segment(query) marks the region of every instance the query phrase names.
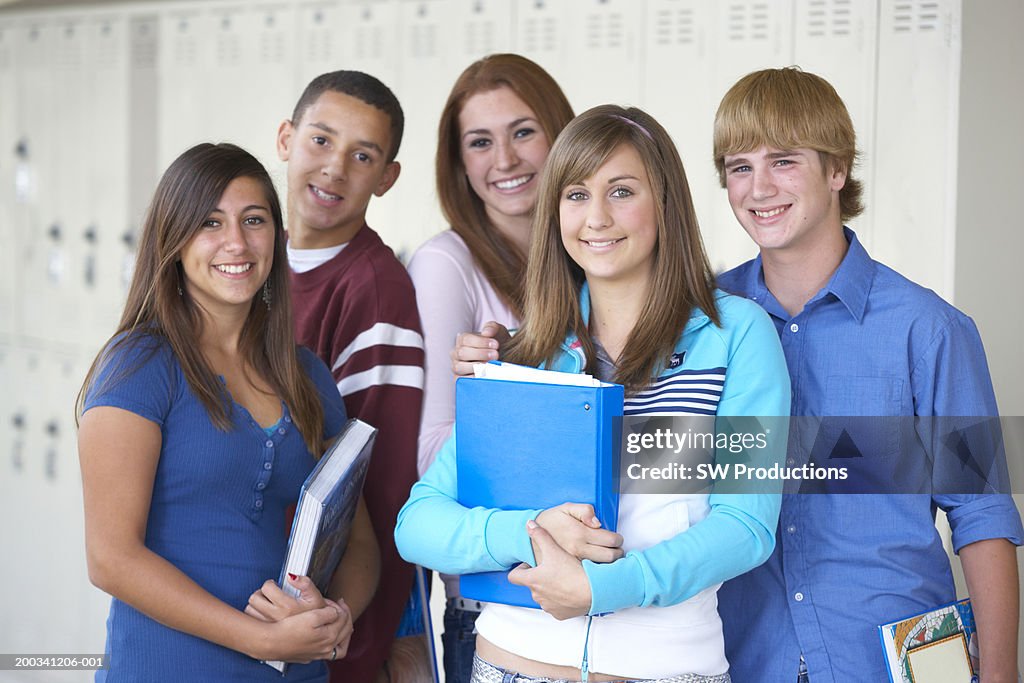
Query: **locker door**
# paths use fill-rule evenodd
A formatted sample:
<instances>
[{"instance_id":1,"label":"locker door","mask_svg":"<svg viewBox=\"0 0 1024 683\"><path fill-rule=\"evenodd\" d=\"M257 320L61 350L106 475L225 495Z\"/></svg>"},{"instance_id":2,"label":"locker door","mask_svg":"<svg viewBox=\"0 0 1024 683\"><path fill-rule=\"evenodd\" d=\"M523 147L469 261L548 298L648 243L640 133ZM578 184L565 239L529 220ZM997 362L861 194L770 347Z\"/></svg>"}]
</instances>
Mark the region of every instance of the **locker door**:
<instances>
[{"instance_id":1,"label":"locker door","mask_svg":"<svg viewBox=\"0 0 1024 683\"><path fill-rule=\"evenodd\" d=\"M42 448L38 472L29 476L29 486L34 489L32 502L23 510L36 520L32 542L42 553L41 563L34 565L34 577L30 586L46 587L45 591L31 591L36 613L55 613L62 609L77 617L57 620L40 620L44 636L35 643L46 651L53 651L69 643L78 643L79 626L78 617L88 581L85 559L84 530L82 495L75 437L73 405L82 376L73 353L50 352L42 355L40 373L45 403L39 413L42 431L39 437Z\"/></svg>"},{"instance_id":2,"label":"locker door","mask_svg":"<svg viewBox=\"0 0 1024 683\"><path fill-rule=\"evenodd\" d=\"M112 216L110 246L114 253L108 258L108 263L116 263L117 301L123 303L133 273L136 241L144 216L161 172L160 157L161 103L159 90L165 63L160 61L163 57L160 40L168 34L162 26L163 19L157 14L133 14L126 17L128 37L127 94L128 124L126 129L128 170L125 205L117 207L120 212L117 217Z\"/></svg>"},{"instance_id":3,"label":"locker door","mask_svg":"<svg viewBox=\"0 0 1024 683\"><path fill-rule=\"evenodd\" d=\"M874 160L866 154L874 147L875 76L877 53L878 3L871 0L797 0L794 37L795 62L805 70L822 76L833 85L850 112L857 135L858 148L862 151L861 163L854 171L865 187L864 198L867 211L851 223L860 239L871 247L871 226Z\"/></svg>"},{"instance_id":4,"label":"locker door","mask_svg":"<svg viewBox=\"0 0 1024 683\"><path fill-rule=\"evenodd\" d=\"M272 168L276 162L275 134L283 113L293 104L294 74L294 11L288 5L263 3L251 6L234 3L212 3L201 7L168 10L162 15L160 40L161 102L161 127L160 166L164 167L188 147L200 142L230 142L242 146Z\"/></svg>"},{"instance_id":5,"label":"locker door","mask_svg":"<svg viewBox=\"0 0 1024 683\"><path fill-rule=\"evenodd\" d=\"M353 69L372 74L394 90L399 74L400 65L399 52L403 48L399 44L399 0L351 0L342 4L344 28L344 35L339 37L345 45L344 60L337 68Z\"/></svg>"},{"instance_id":6,"label":"locker door","mask_svg":"<svg viewBox=\"0 0 1024 683\"><path fill-rule=\"evenodd\" d=\"M577 113L599 104L612 103L627 105L638 103L640 95L640 33L642 26L643 4L634 0L579 0L571 5L571 14L563 15L563 39L569 56L556 76Z\"/></svg>"},{"instance_id":7,"label":"locker door","mask_svg":"<svg viewBox=\"0 0 1024 683\"><path fill-rule=\"evenodd\" d=\"M65 190L76 195L81 194L71 184L70 173L61 167L62 161L77 164L60 150L62 144L79 145L82 137L64 110L80 104L76 88L70 85L69 63L77 39L73 30L69 37L56 20L44 21L36 16L22 24L16 36L18 109L18 153L25 182L15 239L17 281L25 286L17 300L24 334L38 340L53 340L64 325L63 315L67 314L72 321L77 321L77 312L68 309L68 290L74 260L71 252L70 229L64 212L74 205L61 193ZM72 125L73 131L63 131L64 125ZM76 147L74 153L81 155L81 149Z\"/></svg>"},{"instance_id":8,"label":"locker door","mask_svg":"<svg viewBox=\"0 0 1024 683\"><path fill-rule=\"evenodd\" d=\"M16 28L13 22L3 20L0 24L0 242L5 246L0 254L0 341L8 340L15 331L16 283L14 238L15 240L17 194L15 185L16 167L20 164L16 150L17 146L16 105L17 99L14 40Z\"/></svg>"},{"instance_id":9,"label":"locker door","mask_svg":"<svg viewBox=\"0 0 1024 683\"><path fill-rule=\"evenodd\" d=\"M875 174L873 256L947 299L953 296L959 91L961 8L957 0L883 0L880 4L877 93L877 117L874 155L877 165Z\"/></svg>"},{"instance_id":10,"label":"locker door","mask_svg":"<svg viewBox=\"0 0 1024 683\"><path fill-rule=\"evenodd\" d=\"M559 83L569 98L574 110L578 110L578 104L573 102L564 82L564 72L570 65L566 64L567 45L566 34L569 28L564 17L565 3L555 0L517 1L514 6L514 24L513 43L514 51L527 57L544 67Z\"/></svg>"},{"instance_id":11,"label":"locker door","mask_svg":"<svg viewBox=\"0 0 1024 683\"><path fill-rule=\"evenodd\" d=\"M272 167L277 163L275 142L277 129L284 112L290 109L298 95L295 91L293 58L294 50L295 13L290 7L279 4L261 4L243 8L231 5L211 9L216 44L214 65L207 88L213 98L215 115L210 123L210 134L213 140L234 142L257 156L265 166Z\"/></svg>"},{"instance_id":12,"label":"locker door","mask_svg":"<svg viewBox=\"0 0 1024 683\"><path fill-rule=\"evenodd\" d=\"M71 238L80 242L80 302L86 313L85 325L77 339L87 348L96 349L113 331L119 318L124 294L121 284L121 255L123 248L121 238L127 224L128 178L131 171L128 148L130 126L128 62L130 57L129 47L132 39L127 21L115 15L104 15L91 18L85 23L87 60L93 66L85 76L90 95L80 114L93 134L86 137L89 172L86 177L89 197L88 211L81 213L81 224Z\"/></svg>"},{"instance_id":13,"label":"locker door","mask_svg":"<svg viewBox=\"0 0 1024 683\"><path fill-rule=\"evenodd\" d=\"M54 129L47 131L46 142L52 146L54 167L51 172L55 192L47 191L45 203L52 210L59 233L51 228L49 250L49 281L55 288L46 328L36 331L37 337L59 343L78 338L89 323L82 303L88 299L83 276L85 243L87 232L96 230L90 223L92 202L89 181L94 163L90 153L96 133L86 113L92 96L88 77L94 67L92 54L87 51L87 23L78 15L57 15L54 25L56 32L53 36L54 61L50 79L52 90L48 99L50 106L54 107Z\"/></svg>"},{"instance_id":14,"label":"locker door","mask_svg":"<svg viewBox=\"0 0 1024 683\"><path fill-rule=\"evenodd\" d=\"M42 352L19 345L11 357L18 389L9 394L9 405L13 404L13 415L20 420L13 437L14 461L5 459L3 483L5 509L18 516L5 527L6 556L19 558L17 562L9 563L4 581L0 585L0 597L5 603L5 614L34 615L51 608L44 591L24 589L48 585L39 581L39 575L46 572L50 562L46 556L51 550L47 543L40 542L40 535L51 521L47 515L40 519L36 514L41 494L46 490L42 487L43 442L42 435L44 391L42 375ZM31 652L48 642L46 632L51 624L45 619L5 619L0 624L0 633L6 646L15 652ZM26 391L24 387L34 387L35 391ZM13 464L13 476L7 477Z\"/></svg>"},{"instance_id":15,"label":"locker door","mask_svg":"<svg viewBox=\"0 0 1024 683\"><path fill-rule=\"evenodd\" d=\"M486 55L512 51L513 41L513 0L449 0L447 3L449 16L447 25L451 27L450 49L453 61L452 68L456 75L472 62Z\"/></svg>"},{"instance_id":16,"label":"locker door","mask_svg":"<svg viewBox=\"0 0 1024 683\"><path fill-rule=\"evenodd\" d=\"M766 0L737 0L726 3L716 3L717 16L715 20L712 42L714 46L712 86L712 120L722 96L741 77L749 72L764 68L785 66L793 63L793 0L770 2ZM703 230L712 265L716 271L731 268L756 255L758 249L738 224L729 206L725 191L720 189L710 211L710 225L704 225ZM708 128L708 136L712 135L712 129Z\"/></svg>"},{"instance_id":17,"label":"locker door","mask_svg":"<svg viewBox=\"0 0 1024 683\"><path fill-rule=\"evenodd\" d=\"M161 112L158 122L158 167L163 170L183 151L194 144L209 139L212 133L207 122L217 101L210 82L214 67L214 52L216 36L210 15L193 6L160 10L157 63L160 65L157 96Z\"/></svg>"},{"instance_id":18,"label":"locker door","mask_svg":"<svg viewBox=\"0 0 1024 683\"><path fill-rule=\"evenodd\" d=\"M464 65L452 58L454 38L459 27L454 5L444 0L407 0L399 3L400 49L401 70L397 83L391 86L402 104L405 114L405 132L399 157L403 165L402 176L388 194L371 202L371 210L392 207L391 224L380 223L380 234L402 260L407 260L423 239L443 229L444 225L436 199L434 169L434 159L437 141L436 132L440 113L451 85Z\"/></svg>"},{"instance_id":19,"label":"locker door","mask_svg":"<svg viewBox=\"0 0 1024 683\"><path fill-rule=\"evenodd\" d=\"M683 161L698 217L706 243L710 240L710 209L721 193L712 162L712 129L714 113L718 103L712 92L712 51L709 40L714 29L715 13L713 5L699 0L649 0L644 39L645 48L643 71L643 105L669 132L676 144Z\"/></svg>"},{"instance_id":20,"label":"locker door","mask_svg":"<svg viewBox=\"0 0 1024 683\"><path fill-rule=\"evenodd\" d=\"M294 104L307 84L318 75L347 67L344 56L345 34L345 22L344 13L340 2L321 2L300 3L296 9L296 21L297 49L295 53L296 71L297 75L290 93L291 100L284 111L279 112L279 119L290 118Z\"/></svg>"}]
</instances>

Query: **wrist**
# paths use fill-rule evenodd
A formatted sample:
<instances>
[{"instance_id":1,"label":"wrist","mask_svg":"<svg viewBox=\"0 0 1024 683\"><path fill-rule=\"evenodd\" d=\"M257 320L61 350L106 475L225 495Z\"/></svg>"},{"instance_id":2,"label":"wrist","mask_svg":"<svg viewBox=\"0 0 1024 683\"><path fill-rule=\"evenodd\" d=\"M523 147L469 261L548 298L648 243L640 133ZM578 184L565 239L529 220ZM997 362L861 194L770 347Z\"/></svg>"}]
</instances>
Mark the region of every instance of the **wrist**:
<instances>
[{"instance_id":1,"label":"wrist","mask_svg":"<svg viewBox=\"0 0 1024 683\"><path fill-rule=\"evenodd\" d=\"M995 671L987 671L983 665L980 677L980 683L1018 683L1019 680L1016 669L1011 669Z\"/></svg>"},{"instance_id":2,"label":"wrist","mask_svg":"<svg viewBox=\"0 0 1024 683\"><path fill-rule=\"evenodd\" d=\"M240 641L235 649L257 660L271 660L279 658L272 651L274 640L271 633L274 622L263 622L247 616L248 623L238 633Z\"/></svg>"}]
</instances>

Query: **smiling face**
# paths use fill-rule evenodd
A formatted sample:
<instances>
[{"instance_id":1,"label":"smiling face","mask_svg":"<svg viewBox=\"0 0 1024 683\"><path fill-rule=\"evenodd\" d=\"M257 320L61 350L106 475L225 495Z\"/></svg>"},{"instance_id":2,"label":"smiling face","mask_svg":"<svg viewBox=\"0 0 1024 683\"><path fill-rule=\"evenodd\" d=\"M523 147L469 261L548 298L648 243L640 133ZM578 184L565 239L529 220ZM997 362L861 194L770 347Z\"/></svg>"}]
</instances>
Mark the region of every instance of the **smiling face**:
<instances>
[{"instance_id":1,"label":"smiling face","mask_svg":"<svg viewBox=\"0 0 1024 683\"><path fill-rule=\"evenodd\" d=\"M655 201L647 171L637 151L630 144L621 144L590 177L564 188L560 195L559 212L562 243L568 254L583 270L589 282L616 283L646 291L652 278L658 232Z\"/></svg>"},{"instance_id":2,"label":"smiling face","mask_svg":"<svg viewBox=\"0 0 1024 683\"><path fill-rule=\"evenodd\" d=\"M191 298L210 315L247 315L253 298L269 276L274 257L275 229L269 202L259 181L249 177L239 177L231 181L213 210L180 253L184 277L184 286Z\"/></svg>"},{"instance_id":3,"label":"smiling face","mask_svg":"<svg viewBox=\"0 0 1024 683\"><path fill-rule=\"evenodd\" d=\"M288 221L289 239L296 248L324 248L349 242L364 224L366 210L372 195L382 196L396 182L400 169L398 162L386 162L391 146L389 117L385 112L357 98L339 92L325 91L303 112L298 122L284 121L279 128L277 144L279 159L288 162Z\"/></svg>"},{"instance_id":4,"label":"smiling face","mask_svg":"<svg viewBox=\"0 0 1024 683\"><path fill-rule=\"evenodd\" d=\"M731 207L741 225L760 248L777 253L787 252L809 254L842 235L839 195L847 176L842 170L826 170L823 166L819 153L811 149L779 150L767 146L748 153L728 155L724 158L726 186Z\"/></svg>"},{"instance_id":5,"label":"smiling face","mask_svg":"<svg viewBox=\"0 0 1024 683\"><path fill-rule=\"evenodd\" d=\"M488 219L514 241L520 242L529 235L520 235L523 229L529 230L529 222L536 203L540 172L547 157L551 144L532 110L508 87L477 93L466 100L459 115L461 157L470 186L483 203Z\"/></svg>"}]
</instances>

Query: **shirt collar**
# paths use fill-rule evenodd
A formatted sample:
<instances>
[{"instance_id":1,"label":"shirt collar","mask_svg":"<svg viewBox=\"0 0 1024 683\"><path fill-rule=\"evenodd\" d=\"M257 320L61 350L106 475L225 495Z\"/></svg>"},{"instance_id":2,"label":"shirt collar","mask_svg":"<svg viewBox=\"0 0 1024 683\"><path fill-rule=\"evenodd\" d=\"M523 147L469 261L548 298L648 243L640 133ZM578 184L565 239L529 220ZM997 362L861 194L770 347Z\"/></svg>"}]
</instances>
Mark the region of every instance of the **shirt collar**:
<instances>
[{"instance_id":1,"label":"shirt collar","mask_svg":"<svg viewBox=\"0 0 1024 683\"><path fill-rule=\"evenodd\" d=\"M844 227L844 234L849 243L848 251L834 274L823 290L836 296L844 305L854 319L858 322L862 321L867 305L868 297L876 270L876 265L857 238L854 230Z\"/></svg>"},{"instance_id":2,"label":"shirt collar","mask_svg":"<svg viewBox=\"0 0 1024 683\"><path fill-rule=\"evenodd\" d=\"M859 241L854 231L844 225L844 235L849 244L847 252L836 271L819 293L810 300L815 301L830 293L841 301L852 317L858 322L862 320L867 306L868 298L876 269L876 265ZM759 253L752 263L753 267L746 273L745 291L750 293L752 299L764 307L775 301L765 282L762 259ZM789 318L777 304L779 311L768 311L784 318Z\"/></svg>"}]
</instances>

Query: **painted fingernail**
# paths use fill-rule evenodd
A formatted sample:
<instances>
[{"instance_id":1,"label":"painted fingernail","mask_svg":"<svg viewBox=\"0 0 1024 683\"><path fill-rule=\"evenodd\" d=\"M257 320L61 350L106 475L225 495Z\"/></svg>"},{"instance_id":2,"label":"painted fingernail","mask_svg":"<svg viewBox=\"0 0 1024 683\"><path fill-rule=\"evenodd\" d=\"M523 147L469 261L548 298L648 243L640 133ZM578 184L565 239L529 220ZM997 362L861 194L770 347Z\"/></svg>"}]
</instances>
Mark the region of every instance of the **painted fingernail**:
<instances>
[{"instance_id":1,"label":"painted fingernail","mask_svg":"<svg viewBox=\"0 0 1024 683\"><path fill-rule=\"evenodd\" d=\"M293 581L297 580L297 575L292 573L287 573L288 577Z\"/></svg>"}]
</instances>

